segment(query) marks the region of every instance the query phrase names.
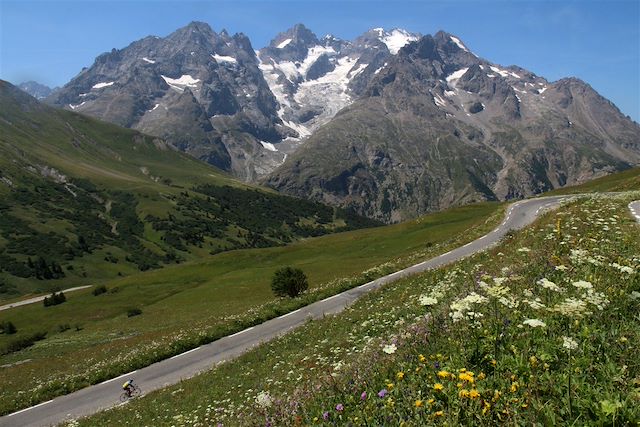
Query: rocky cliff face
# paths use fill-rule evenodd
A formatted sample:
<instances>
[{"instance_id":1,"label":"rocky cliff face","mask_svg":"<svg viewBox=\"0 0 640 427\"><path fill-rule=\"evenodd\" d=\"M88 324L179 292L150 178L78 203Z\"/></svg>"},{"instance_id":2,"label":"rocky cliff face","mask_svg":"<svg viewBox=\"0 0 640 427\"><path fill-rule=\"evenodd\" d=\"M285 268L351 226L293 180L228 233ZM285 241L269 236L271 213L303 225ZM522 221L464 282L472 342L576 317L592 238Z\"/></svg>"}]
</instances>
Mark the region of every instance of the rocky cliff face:
<instances>
[{"instance_id":1,"label":"rocky cliff face","mask_svg":"<svg viewBox=\"0 0 640 427\"><path fill-rule=\"evenodd\" d=\"M282 161L283 156L264 149L262 144L281 140L288 130L283 127L276 113L278 106L258 67L256 56L248 38L242 34L230 35L225 32L215 33L207 24L194 22L164 38L148 37L133 43L125 48L100 55L91 67L83 71L47 101L121 125L138 129L164 138L181 149L247 180L253 180L264 166L271 170Z\"/></svg>"},{"instance_id":2,"label":"rocky cliff face","mask_svg":"<svg viewBox=\"0 0 640 427\"><path fill-rule=\"evenodd\" d=\"M176 147L248 181L262 181L281 191L353 208L366 215L391 222L470 201L519 197L581 181L640 163L640 128L587 84L574 78L551 82L517 66L505 67L476 56L457 36L442 32L424 37L401 30L371 29L351 42L328 35L320 38L301 24L277 35L267 47L255 52L244 34L215 33L207 24L194 22L164 38L148 37L99 56L94 64L48 98L49 102L164 138Z\"/></svg>"},{"instance_id":3,"label":"rocky cliff face","mask_svg":"<svg viewBox=\"0 0 640 427\"><path fill-rule=\"evenodd\" d=\"M427 36L401 49L397 55L386 59L387 63L373 78L362 92L362 96L312 135L306 143L265 181L280 190L354 208L363 214L390 222L399 221L429 211L474 201L519 197L586 180L602 174L640 163L640 127L623 116L615 106L600 96L588 84L576 79L565 79L552 83L522 68L499 66L476 56L455 36L440 31L434 36Z\"/></svg>"}]
</instances>

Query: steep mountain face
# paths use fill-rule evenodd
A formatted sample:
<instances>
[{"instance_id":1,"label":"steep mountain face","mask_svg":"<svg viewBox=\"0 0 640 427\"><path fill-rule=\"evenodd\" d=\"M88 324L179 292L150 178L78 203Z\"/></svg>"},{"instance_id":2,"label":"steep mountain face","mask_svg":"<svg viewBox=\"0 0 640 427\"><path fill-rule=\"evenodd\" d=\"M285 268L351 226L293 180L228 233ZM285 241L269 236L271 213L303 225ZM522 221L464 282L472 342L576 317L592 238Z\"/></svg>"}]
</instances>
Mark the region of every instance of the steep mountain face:
<instances>
[{"instance_id":1,"label":"steep mountain face","mask_svg":"<svg viewBox=\"0 0 640 427\"><path fill-rule=\"evenodd\" d=\"M331 36L321 39L300 24L277 36L268 47L256 53L245 35L239 34L232 36L223 31L219 35L205 23L194 22L165 38L148 37L133 43L125 48L100 55L92 66L84 70L60 90L47 98L50 103L160 137L182 150L223 169L246 181L252 181L274 170L303 141L319 126L329 121L339 110L353 102L384 64L386 58L396 53L401 46L419 37L398 29L388 33L381 29L372 30L352 42L343 41Z\"/></svg>"},{"instance_id":2,"label":"steep mountain face","mask_svg":"<svg viewBox=\"0 0 640 427\"><path fill-rule=\"evenodd\" d=\"M282 161L282 155L265 149L260 141L267 143L278 141L287 133L277 115L277 104L258 67L256 56L248 38L241 34L231 36L224 31L217 35L206 23L194 22L164 38L148 37L133 43L125 48L100 55L91 67L83 71L49 99L51 103L123 126L134 128L163 138L182 150L247 180L252 180L265 167L270 170Z\"/></svg>"},{"instance_id":3,"label":"steep mountain face","mask_svg":"<svg viewBox=\"0 0 640 427\"><path fill-rule=\"evenodd\" d=\"M522 68L499 66L476 56L455 36L440 31L434 36L426 36L400 49L397 55L385 58L386 65L377 71L358 99L310 137L306 143L266 180L269 185L286 192L354 208L363 214L389 222L399 221L425 212L472 201L502 199L524 196L565 185L577 183L614 170L624 169L640 163L640 127L622 115L616 107L579 79L565 79L552 83Z\"/></svg>"},{"instance_id":4,"label":"steep mountain face","mask_svg":"<svg viewBox=\"0 0 640 427\"><path fill-rule=\"evenodd\" d=\"M34 81L28 81L20 84L17 87L35 98L41 100L51 95L57 88L53 89L47 86Z\"/></svg>"},{"instance_id":5,"label":"steep mountain face","mask_svg":"<svg viewBox=\"0 0 640 427\"><path fill-rule=\"evenodd\" d=\"M278 115L284 124L297 133L288 137L272 148L290 154L309 136L318 128L332 119L338 111L352 103L363 91L371 80L382 68L389 57L396 54L400 48L411 41L418 39L418 35L411 34L397 29L387 33L381 28L370 30L353 41L341 40L329 34L320 39L300 23L289 30L276 36L269 45L258 52L259 66L271 90L279 103Z\"/></svg>"}]
</instances>

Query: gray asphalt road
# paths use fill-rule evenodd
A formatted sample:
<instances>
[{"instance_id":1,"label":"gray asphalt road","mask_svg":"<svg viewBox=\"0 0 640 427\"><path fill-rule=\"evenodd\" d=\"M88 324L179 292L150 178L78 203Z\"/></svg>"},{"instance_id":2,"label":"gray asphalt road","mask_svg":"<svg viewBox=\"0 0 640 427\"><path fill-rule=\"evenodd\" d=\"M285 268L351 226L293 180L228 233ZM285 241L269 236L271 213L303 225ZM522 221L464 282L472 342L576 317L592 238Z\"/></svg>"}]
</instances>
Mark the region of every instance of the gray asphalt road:
<instances>
[{"instance_id":1,"label":"gray asphalt road","mask_svg":"<svg viewBox=\"0 0 640 427\"><path fill-rule=\"evenodd\" d=\"M30 304L44 300L45 296L46 297L50 295L42 295L44 296L35 297L12 303L0 306L0 311L24 305ZM65 294L71 292L78 290L85 289L90 287L93 285L84 285L86 286L81 286L62 290Z\"/></svg>"},{"instance_id":2,"label":"gray asphalt road","mask_svg":"<svg viewBox=\"0 0 640 427\"><path fill-rule=\"evenodd\" d=\"M120 387L126 378L133 377L144 393L170 385L209 369L216 363L234 358L260 343L268 341L301 325L309 318L319 319L326 314L338 313L356 300L362 295L385 284L416 273L442 266L483 250L497 243L509 230L521 228L532 222L541 210L554 207L568 196L558 196L517 202L509 207L504 222L493 231L474 241L452 251L318 302L211 343L114 379L78 391L0 418L0 426L46 426L59 423L67 419L85 416L119 404ZM640 205L635 209L640 214Z\"/></svg>"},{"instance_id":3,"label":"gray asphalt road","mask_svg":"<svg viewBox=\"0 0 640 427\"><path fill-rule=\"evenodd\" d=\"M632 214L636 219L636 220L640 222L640 201L634 201L629 204L629 208Z\"/></svg>"}]
</instances>

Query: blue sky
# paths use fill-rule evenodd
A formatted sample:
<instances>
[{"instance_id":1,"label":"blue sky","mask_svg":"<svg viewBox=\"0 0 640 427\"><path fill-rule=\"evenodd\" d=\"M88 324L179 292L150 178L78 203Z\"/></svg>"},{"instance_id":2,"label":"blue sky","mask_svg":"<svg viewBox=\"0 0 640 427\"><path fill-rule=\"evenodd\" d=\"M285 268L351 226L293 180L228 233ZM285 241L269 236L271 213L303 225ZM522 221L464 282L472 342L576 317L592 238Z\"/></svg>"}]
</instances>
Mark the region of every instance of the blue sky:
<instances>
[{"instance_id":1,"label":"blue sky","mask_svg":"<svg viewBox=\"0 0 640 427\"><path fill-rule=\"evenodd\" d=\"M457 35L477 55L503 65L519 65L551 80L572 76L580 77L618 106L623 113L640 122L640 0L525 1L521 0L502 1L458 0L439 1L287 0L133 1L62 1L0 0L0 78L16 83L32 79L51 86L65 84L85 66L90 66L97 55L113 48L123 48L133 41L148 35L164 36L193 20L208 22L216 32L225 28L231 33L242 32L248 35L256 49L264 46L279 32L301 21L319 36L329 33L350 40L372 27L399 28L431 35L441 29Z\"/></svg>"}]
</instances>

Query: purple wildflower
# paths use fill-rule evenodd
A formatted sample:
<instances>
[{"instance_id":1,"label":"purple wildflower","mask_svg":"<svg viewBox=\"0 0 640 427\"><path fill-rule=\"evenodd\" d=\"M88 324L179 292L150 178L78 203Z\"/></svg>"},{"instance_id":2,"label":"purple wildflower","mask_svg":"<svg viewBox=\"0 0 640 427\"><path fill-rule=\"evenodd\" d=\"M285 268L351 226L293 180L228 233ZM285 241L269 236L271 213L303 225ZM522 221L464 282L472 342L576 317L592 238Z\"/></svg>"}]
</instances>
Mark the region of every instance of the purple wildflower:
<instances>
[{"instance_id":1,"label":"purple wildflower","mask_svg":"<svg viewBox=\"0 0 640 427\"><path fill-rule=\"evenodd\" d=\"M327 411L326 410L323 414L323 420L328 420L329 418L329 412Z\"/></svg>"},{"instance_id":2,"label":"purple wildflower","mask_svg":"<svg viewBox=\"0 0 640 427\"><path fill-rule=\"evenodd\" d=\"M344 410L344 408L343 404L337 404L336 406L336 410L340 412Z\"/></svg>"},{"instance_id":3,"label":"purple wildflower","mask_svg":"<svg viewBox=\"0 0 640 427\"><path fill-rule=\"evenodd\" d=\"M367 395L366 391L363 391L360 397L361 401L362 401L366 400L367 396Z\"/></svg>"},{"instance_id":4,"label":"purple wildflower","mask_svg":"<svg viewBox=\"0 0 640 427\"><path fill-rule=\"evenodd\" d=\"M378 397L383 398L387 395L388 392L386 388L381 390L378 393Z\"/></svg>"}]
</instances>

